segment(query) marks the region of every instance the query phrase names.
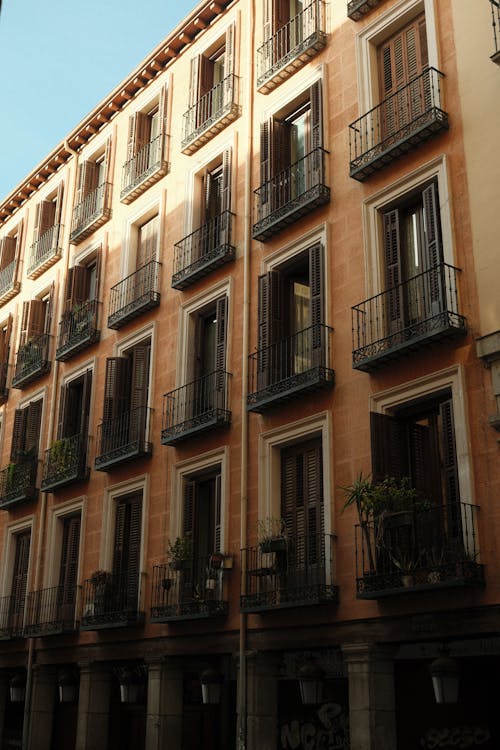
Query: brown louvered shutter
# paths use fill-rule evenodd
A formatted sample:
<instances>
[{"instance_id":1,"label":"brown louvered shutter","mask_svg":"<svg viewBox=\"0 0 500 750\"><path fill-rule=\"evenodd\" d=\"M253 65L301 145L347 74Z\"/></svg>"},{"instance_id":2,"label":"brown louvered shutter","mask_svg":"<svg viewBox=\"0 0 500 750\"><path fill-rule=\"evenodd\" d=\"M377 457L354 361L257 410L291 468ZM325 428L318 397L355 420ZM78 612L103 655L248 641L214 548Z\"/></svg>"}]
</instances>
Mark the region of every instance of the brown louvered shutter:
<instances>
[{"instance_id":1,"label":"brown louvered shutter","mask_svg":"<svg viewBox=\"0 0 500 750\"><path fill-rule=\"evenodd\" d=\"M138 234L138 240L136 260L136 267L139 268L152 261L156 260L157 256L158 242L159 218L157 214L139 227Z\"/></svg>"},{"instance_id":2,"label":"brown louvered shutter","mask_svg":"<svg viewBox=\"0 0 500 750\"><path fill-rule=\"evenodd\" d=\"M262 217L267 216L270 209L268 204L269 200L269 181L271 177L270 166L270 152L271 148L270 143L272 123L274 121L270 120L260 124L260 206Z\"/></svg>"},{"instance_id":3,"label":"brown louvered shutter","mask_svg":"<svg viewBox=\"0 0 500 750\"><path fill-rule=\"evenodd\" d=\"M129 119L128 137L127 144L127 161L131 160L135 156L136 150L136 133L137 113L134 113Z\"/></svg>"},{"instance_id":4,"label":"brown louvered shutter","mask_svg":"<svg viewBox=\"0 0 500 750\"><path fill-rule=\"evenodd\" d=\"M141 344L134 347L131 356L131 378L130 401L130 417L129 440L144 440L147 420L147 412L149 385L149 373L151 346L149 341L145 344Z\"/></svg>"},{"instance_id":5,"label":"brown louvered shutter","mask_svg":"<svg viewBox=\"0 0 500 750\"><path fill-rule=\"evenodd\" d=\"M407 426L409 453L408 461L409 465L408 475L410 476L412 485L418 492L420 497L441 504L442 499L439 457L435 432L427 423L421 425L416 421L411 421Z\"/></svg>"},{"instance_id":6,"label":"brown louvered shutter","mask_svg":"<svg viewBox=\"0 0 500 750\"><path fill-rule=\"evenodd\" d=\"M99 167L95 162L87 160L81 166L81 186L79 192L79 197L81 203L97 186Z\"/></svg>"},{"instance_id":7,"label":"brown louvered shutter","mask_svg":"<svg viewBox=\"0 0 500 750\"><path fill-rule=\"evenodd\" d=\"M214 61L203 55L200 55L199 64L199 81L198 98L200 99L212 89L214 77ZM205 106L204 108L203 106L204 114L203 120L208 113Z\"/></svg>"},{"instance_id":8,"label":"brown louvered shutter","mask_svg":"<svg viewBox=\"0 0 500 750\"><path fill-rule=\"evenodd\" d=\"M69 517L63 519L63 529L60 566L59 575L59 586L61 589L61 599L64 604L74 603L76 596L76 588L78 580L78 564L81 523L81 517L78 515Z\"/></svg>"},{"instance_id":9,"label":"brown louvered shutter","mask_svg":"<svg viewBox=\"0 0 500 750\"><path fill-rule=\"evenodd\" d=\"M33 299L23 303L22 337L21 344L26 343L34 337L43 334L45 329L46 307L45 302L39 299Z\"/></svg>"},{"instance_id":10,"label":"brown louvered shutter","mask_svg":"<svg viewBox=\"0 0 500 750\"><path fill-rule=\"evenodd\" d=\"M30 551L31 531L27 530L16 535L15 554L12 578L12 583L11 594L13 601L14 610L22 616L26 594ZM22 625L22 620L16 624Z\"/></svg>"},{"instance_id":11,"label":"brown louvered shutter","mask_svg":"<svg viewBox=\"0 0 500 750\"><path fill-rule=\"evenodd\" d=\"M106 360L106 367L104 391L103 418L103 422L107 422L121 415L130 409L130 390L131 360L127 357L113 357Z\"/></svg>"},{"instance_id":12,"label":"brown louvered shutter","mask_svg":"<svg viewBox=\"0 0 500 750\"><path fill-rule=\"evenodd\" d=\"M386 414L371 412L370 417L372 464L372 475L374 483L382 481L387 477L401 478L409 475L407 459L407 442L406 431L404 423L396 418Z\"/></svg>"},{"instance_id":13,"label":"brown louvered shutter","mask_svg":"<svg viewBox=\"0 0 500 750\"><path fill-rule=\"evenodd\" d=\"M64 186L64 182L62 180L58 185L56 197L54 203L54 211L53 224L60 225L61 221L63 205ZM57 243L54 237L54 245Z\"/></svg>"},{"instance_id":14,"label":"brown louvered shutter","mask_svg":"<svg viewBox=\"0 0 500 750\"><path fill-rule=\"evenodd\" d=\"M317 562L320 540L324 525L322 463L322 451L321 440L316 439L307 443L294 446L283 450L281 454L281 514L288 532L295 540L294 549L299 561Z\"/></svg>"},{"instance_id":15,"label":"brown louvered shutter","mask_svg":"<svg viewBox=\"0 0 500 750\"><path fill-rule=\"evenodd\" d=\"M227 328L227 297L225 296L218 299L216 303L216 352L215 363L217 371L224 371L226 368L226 350Z\"/></svg>"},{"instance_id":16,"label":"brown louvered shutter","mask_svg":"<svg viewBox=\"0 0 500 750\"><path fill-rule=\"evenodd\" d=\"M231 211L231 181L232 177L231 173L232 169L232 149L230 148L223 151L222 164L222 176L221 207L222 211Z\"/></svg>"},{"instance_id":17,"label":"brown louvered shutter","mask_svg":"<svg viewBox=\"0 0 500 750\"><path fill-rule=\"evenodd\" d=\"M42 410L43 402L41 398L39 400L30 402L26 408L27 414L26 419L25 442L25 451L38 459Z\"/></svg>"},{"instance_id":18,"label":"brown louvered shutter","mask_svg":"<svg viewBox=\"0 0 500 750\"><path fill-rule=\"evenodd\" d=\"M311 126L311 148L314 149L319 148L323 146L323 113L322 90L322 83L320 79L311 86L310 91Z\"/></svg>"},{"instance_id":19,"label":"brown louvered shutter","mask_svg":"<svg viewBox=\"0 0 500 750\"><path fill-rule=\"evenodd\" d=\"M289 123L273 120L271 126L270 149L270 156L272 177L271 192L271 211L281 207L288 202L291 196L292 185L291 182L292 175L290 170L291 164L291 128Z\"/></svg>"},{"instance_id":20,"label":"brown louvered shutter","mask_svg":"<svg viewBox=\"0 0 500 750\"><path fill-rule=\"evenodd\" d=\"M425 263L429 278L428 291L430 298L427 307L433 316L442 312L445 294L445 284L442 265L442 247L438 192L436 184L432 183L422 191L424 218L424 245Z\"/></svg>"},{"instance_id":21,"label":"brown louvered shutter","mask_svg":"<svg viewBox=\"0 0 500 750\"><path fill-rule=\"evenodd\" d=\"M69 389L68 385L62 385L60 391L59 414L57 433L57 439L59 440L69 436L67 431L68 415L68 408L70 404L69 393Z\"/></svg>"},{"instance_id":22,"label":"brown louvered shutter","mask_svg":"<svg viewBox=\"0 0 500 750\"><path fill-rule=\"evenodd\" d=\"M53 282L50 288L49 294L46 299L42 301L43 311L39 313L40 319L43 315L42 333L50 334L51 330L52 321L54 312L55 298L55 282Z\"/></svg>"},{"instance_id":23,"label":"brown louvered shutter","mask_svg":"<svg viewBox=\"0 0 500 750\"><path fill-rule=\"evenodd\" d=\"M184 485L183 508L182 535L193 539L194 535L196 503L196 481L192 480L185 480Z\"/></svg>"},{"instance_id":24,"label":"brown louvered shutter","mask_svg":"<svg viewBox=\"0 0 500 750\"><path fill-rule=\"evenodd\" d=\"M224 77L226 78L234 72L234 62L235 28L235 23L229 25L226 31L225 39L224 62Z\"/></svg>"},{"instance_id":25,"label":"brown louvered shutter","mask_svg":"<svg viewBox=\"0 0 500 750\"><path fill-rule=\"evenodd\" d=\"M401 260L399 216L398 208L383 213L384 260L385 264L385 277L387 326L389 334L401 330L403 323L403 316L401 286L402 277Z\"/></svg>"},{"instance_id":26,"label":"brown louvered shutter","mask_svg":"<svg viewBox=\"0 0 500 750\"><path fill-rule=\"evenodd\" d=\"M73 305L85 302L88 298L89 276L88 268L81 265L77 265L73 267L71 296Z\"/></svg>"},{"instance_id":27,"label":"brown louvered shutter","mask_svg":"<svg viewBox=\"0 0 500 750\"><path fill-rule=\"evenodd\" d=\"M27 415L27 408L22 409L16 409L14 415L14 421L10 456L10 460L12 463L16 463L20 461L24 453Z\"/></svg>"},{"instance_id":28,"label":"brown louvered shutter","mask_svg":"<svg viewBox=\"0 0 500 750\"><path fill-rule=\"evenodd\" d=\"M17 241L17 236L7 237L3 237L0 241L0 269L2 270L6 268L15 260Z\"/></svg>"},{"instance_id":29,"label":"brown louvered shutter","mask_svg":"<svg viewBox=\"0 0 500 750\"><path fill-rule=\"evenodd\" d=\"M273 345L282 339L284 326L283 277L279 271L273 270L263 275L258 278L258 366L257 370L258 390L273 381L275 376L279 374L280 366Z\"/></svg>"},{"instance_id":30,"label":"brown louvered shutter","mask_svg":"<svg viewBox=\"0 0 500 750\"><path fill-rule=\"evenodd\" d=\"M320 243L311 247L309 251L309 272L311 303L312 349L312 362L313 366L319 366L325 364L324 359L325 346L324 333L322 327L324 320L324 288L323 265L323 250Z\"/></svg>"},{"instance_id":31,"label":"brown louvered shutter","mask_svg":"<svg viewBox=\"0 0 500 750\"><path fill-rule=\"evenodd\" d=\"M14 271L12 279L13 283L15 283L18 277L19 267L22 252L22 248L25 229L26 225L24 219L19 225L17 229L16 240L15 257L14 255L15 263Z\"/></svg>"},{"instance_id":32,"label":"brown louvered shutter","mask_svg":"<svg viewBox=\"0 0 500 750\"><path fill-rule=\"evenodd\" d=\"M83 376L82 395L82 402L81 407L82 411L81 415L80 432L83 436L83 439L86 440L88 431L88 425L90 413L90 404L92 385L93 371L89 369L85 371ZM85 453L86 451L86 445L83 446Z\"/></svg>"},{"instance_id":33,"label":"brown louvered shutter","mask_svg":"<svg viewBox=\"0 0 500 750\"><path fill-rule=\"evenodd\" d=\"M214 532L215 536L214 543L214 552L221 552L221 522L222 510L221 506L222 500L222 477L219 472L215 477L215 499L214 497L215 505L215 525Z\"/></svg>"},{"instance_id":34,"label":"brown louvered shutter","mask_svg":"<svg viewBox=\"0 0 500 750\"><path fill-rule=\"evenodd\" d=\"M73 293L73 282L74 266L68 268L67 271L65 291L65 297L64 308L65 312L70 312L74 306Z\"/></svg>"},{"instance_id":35,"label":"brown louvered shutter","mask_svg":"<svg viewBox=\"0 0 500 750\"><path fill-rule=\"evenodd\" d=\"M140 112L136 113L136 124L135 139L136 137L135 153L138 153L145 145L149 143L150 137L150 130L151 124L147 114Z\"/></svg>"},{"instance_id":36,"label":"brown louvered shutter","mask_svg":"<svg viewBox=\"0 0 500 750\"><path fill-rule=\"evenodd\" d=\"M95 274L94 289L89 291L89 299L95 300L99 300L100 294L100 283L102 262L102 258L103 254L101 247L96 253L95 258Z\"/></svg>"},{"instance_id":37,"label":"brown louvered shutter","mask_svg":"<svg viewBox=\"0 0 500 750\"><path fill-rule=\"evenodd\" d=\"M56 212L56 204L52 201L42 201L38 204L37 211L37 216L35 230L35 241L39 240L53 225L54 227Z\"/></svg>"},{"instance_id":38,"label":"brown louvered shutter","mask_svg":"<svg viewBox=\"0 0 500 750\"><path fill-rule=\"evenodd\" d=\"M4 367L6 368L8 364L10 347L10 340L12 328L12 314L9 314L8 318L5 324L0 331L0 368L4 369Z\"/></svg>"},{"instance_id":39,"label":"brown louvered shutter","mask_svg":"<svg viewBox=\"0 0 500 750\"><path fill-rule=\"evenodd\" d=\"M140 566L141 529L142 511L142 493L122 499L117 503L116 512L112 570L117 579L117 585L120 601L119 606L133 608L137 606L137 600Z\"/></svg>"},{"instance_id":40,"label":"brown louvered shutter","mask_svg":"<svg viewBox=\"0 0 500 750\"><path fill-rule=\"evenodd\" d=\"M450 398L441 403L439 407L439 411L441 423L441 443L442 477L444 489L445 500L447 504L459 503L460 499L457 458L456 451L455 430L452 399Z\"/></svg>"}]
</instances>

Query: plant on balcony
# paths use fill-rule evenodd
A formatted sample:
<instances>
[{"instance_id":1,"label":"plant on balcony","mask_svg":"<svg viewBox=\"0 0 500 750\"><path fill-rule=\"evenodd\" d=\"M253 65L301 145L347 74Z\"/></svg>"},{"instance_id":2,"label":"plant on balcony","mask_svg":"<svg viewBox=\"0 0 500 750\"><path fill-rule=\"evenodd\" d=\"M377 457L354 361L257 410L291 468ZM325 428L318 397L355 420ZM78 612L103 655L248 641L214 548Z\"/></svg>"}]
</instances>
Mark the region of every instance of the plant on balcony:
<instances>
[{"instance_id":1,"label":"plant on balcony","mask_svg":"<svg viewBox=\"0 0 500 750\"><path fill-rule=\"evenodd\" d=\"M71 448L67 439L57 439L51 446L49 450L49 473L58 475L63 474L73 465L75 455L75 448L73 444Z\"/></svg>"},{"instance_id":2,"label":"plant on balcony","mask_svg":"<svg viewBox=\"0 0 500 750\"><path fill-rule=\"evenodd\" d=\"M89 324L89 316L88 303L76 303L71 312L74 324L74 328L76 333L80 334L88 328Z\"/></svg>"},{"instance_id":3,"label":"plant on balcony","mask_svg":"<svg viewBox=\"0 0 500 750\"><path fill-rule=\"evenodd\" d=\"M287 535L287 531L285 521L281 518L271 517L267 517L258 521L258 533L259 545L261 552L265 553L278 552L283 552L287 550L290 541Z\"/></svg>"},{"instance_id":4,"label":"plant on balcony","mask_svg":"<svg viewBox=\"0 0 500 750\"><path fill-rule=\"evenodd\" d=\"M185 569L191 565L192 557L192 541L190 537L182 536L184 537L177 537L174 542L169 541L167 549L167 557L169 561L169 568L176 570L181 570Z\"/></svg>"}]
</instances>

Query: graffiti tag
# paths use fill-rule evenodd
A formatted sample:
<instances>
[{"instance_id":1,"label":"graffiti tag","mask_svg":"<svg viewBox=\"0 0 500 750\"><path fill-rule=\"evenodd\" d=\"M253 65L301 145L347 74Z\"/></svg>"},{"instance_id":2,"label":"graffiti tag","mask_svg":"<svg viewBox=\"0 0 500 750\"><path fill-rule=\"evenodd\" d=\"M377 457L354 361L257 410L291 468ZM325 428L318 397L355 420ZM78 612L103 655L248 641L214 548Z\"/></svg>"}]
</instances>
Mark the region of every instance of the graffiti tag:
<instances>
[{"instance_id":1,"label":"graffiti tag","mask_svg":"<svg viewBox=\"0 0 500 750\"><path fill-rule=\"evenodd\" d=\"M431 728L426 731L420 741L421 747L431 750L435 748L457 748L460 750L466 750L469 748L479 747L492 738L488 727L474 727L465 725L460 727L446 728Z\"/></svg>"},{"instance_id":2,"label":"graffiti tag","mask_svg":"<svg viewBox=\"0 0 500 750\"><path fill-rule=\"evenodd\" d=\"M349 744L348 718L339 704L333 703L325 703L316 713L312 720L294 720L281 725L281 749L286 750L348 750Z\"/></svg>"}]
</instances>

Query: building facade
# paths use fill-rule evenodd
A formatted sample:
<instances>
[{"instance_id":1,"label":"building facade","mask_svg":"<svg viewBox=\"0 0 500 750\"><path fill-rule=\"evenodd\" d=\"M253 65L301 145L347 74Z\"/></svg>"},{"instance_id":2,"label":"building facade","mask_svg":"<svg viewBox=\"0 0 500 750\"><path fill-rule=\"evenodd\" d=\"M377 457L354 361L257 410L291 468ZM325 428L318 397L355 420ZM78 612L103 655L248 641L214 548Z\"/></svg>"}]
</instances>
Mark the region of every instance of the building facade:
<instances>
[{"instance_id":1,"label":"building facade","mask_svg":"<svg viewBox=\"0 0 500 750\"><path fill-rule=\"evenodd\" d=\"M205 0L0 204L0 541L0 746L30 750L233 750L413 750L438 747L499 748L500 600L499 561L500 316L497 190L500 169L496 144L500 109L500 12L497 0L478 0L474 10L460 0Z\"/></svg>"}]
</instances>

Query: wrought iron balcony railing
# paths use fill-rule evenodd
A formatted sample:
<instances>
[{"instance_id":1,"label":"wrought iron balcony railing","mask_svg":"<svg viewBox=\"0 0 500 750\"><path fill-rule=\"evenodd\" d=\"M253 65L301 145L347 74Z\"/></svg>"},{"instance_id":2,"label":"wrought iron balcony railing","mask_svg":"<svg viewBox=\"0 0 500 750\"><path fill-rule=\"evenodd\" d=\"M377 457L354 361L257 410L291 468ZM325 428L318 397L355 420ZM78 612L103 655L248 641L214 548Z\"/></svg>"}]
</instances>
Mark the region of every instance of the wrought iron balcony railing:
<instances>
[{"instance_id":1,"label":"wrought iron balcony railing","mask_svg":"<svg viewBox=\"0 0 500 750\"><path fill-rule=\"evenodd\" d=\"M46 452L44 457L43 474L41 482L41 489L45 491L52 491L59 487L86 479L90 473L87 464L87 458L88 438L86 434L75 434L77 435L56 440Z\"/></svg>"},{"instance_id":2,"label":"wrought iron balcony railing","mask_svg":"<svg viewBox=\"0 0 500 750\"><path fill-rule=\"evenodd\" d=\"M49 360L49 346L52 337L48 334L40 334L32 337L26 344L21 345L17 353L16 360L15 370L12 382L12 386L18 388L22 388L37 378L49 372L51 364Z\"/></svg>"},{"instance_id":3,"label":"wrought iron balcony railing","mask_svg":"<svg viewBox=\"0 0 500 750\"><path fill-rule=\"evenodd\" d=\"M306 392L311 392L321 388L332 387L334 383L334 371L331 367L332 351L331 341L333 329L323 324L316 324L249 355L249 392L247 396L247 409L256 412L262 412Z\"/></svg>"},{"instance_id":4,"label":"wrought iron balcony railing","mask_svg":"<svg viewBox=\"0 0 500 750\"><path fill-rule=\"evenodd\" d=\"M98 321L98 310L99 304L97 300L90 300L75 305L72 310L65 312L59 324L59 330L56 354L56 359L60 361L65 361L87 347L99 341L100 337L100 331L97 327Z\"/></svg>"},{"instance_id":5,"label":"wrought iron balcony railing","mask_svg":"<svg viewBox=\"0 0 500 750\"><path fill-rule=\"evenodd\" d=\"M87 194L83 200L74 207L72 217L70 240L73 243L79 242L85 239L93 232L107 221L111 215L111 183L104 182Z\"/></svg>"},{"instance_id":6,"label":"wrought iron balcony railing","mask_svg":"<svg viewBox=\"0 0 500 750\"><path fill-rule=\"evenodd\" d=\"M101 574L83 582L82 615L80 621L80 630L92 630L136 626L142 624L144 620L144 612L142 608L142 601L144 586L145 574L133 573L112 574L99 572Z\"/></svg>"},{"instance_id":7,"label":"wrought iron balcony railing","mask_svg":"<svg viewBox=\"0 0 500 750\"><path fill-rule=\"evenodd\" d=\"M254 216L256 220L253 226L253 239L265 241L315 208L330 202L330 189L326 184L326 156L328 152L321 148L317 148L260 186L254 193Z\"/></svg>"},{"instance_id":8,"label":"wrought iron balcony railing","mask_svg":"<svg viewBox=\"0 0 500 750\"><path fill-rule=\"evenodd\" d=\"M77 587L58 586L30 592L27 597L27 608L25 624L23 633L25 637L38 637L66 633L75 630L75 617L77 597Z\"/></svg>"},{"instance_id":9,"label":"wrought iron balcony railing","mask_svg":"<svg viewBox=\"0 0 500 750\"><path fill-rule=\"evenodd\" d=\"M256 547L242 549L242 589L245 593L241 594L240 607L243 612L257 612L261 611L338 602L338 588L335 583L333 544L333 536L322 534L303 534L271 540Z\"/></svg>"},{"instance_id":10,"label":"wrought iron balcony railing","mask_svg":"<svg viewBox=\"0 0 500 750\"><path fill-rule=\"evenodd\" d=\"M151 622L166 622L210 618L227 614L228 608L228 603L224 593L223 578L224 572L223 568L211 569L210 564L211 557L200 557L181 561L177 564L171 563L154 566L153 570L151 616Z\"/></svg>"},{"instance_id":11,"label":"wrought iron balcony railing","mask_svg":"<svg viewBox=\"0 0 500 750\"><path fill-rule=\"evenodd\" d=\"M160 274L161 264L155 261L150 261L111 288L110 293L109 312L107 324L109 328L118 329L136 317L160 304Z\"/></svg>"},{"instance_id":12,"label":"wrought iron balcony railing","mask_svg":"<svg viewBox=\"0 0 500 750\"><path fill-rule=\"evenodd\" d=\"M235 247L231 244L232 224L233 214L229 211L224 211L174 245L174 269L171 284L173 288L183 290L201 278L225 263L235 259Z\"/></svg>"},{"instance_id":13,"label":"wrought iron balcony railing","mask_svg":"<svg viewBox=\"0 0 500 750\"><path fill-rule=\"evenodd\" d=\"M55 224L40 236L38 240L32 244L27 272L28 277L34 279L41 275L43 272L57 261L61 255L60 241L63 227L59 224Z\"/></svg>"},{"instance_id":14,"label":"wrought iron balcony railing","mask_svg":"<svg viewBox=\"0 0 500 750\"><path fill-rule=\"evenodd\" d=\"M163 132L144 145L136 154L123 165L122 186L120 197L121 201L128 204L151 185L156 182L163 176L168 173L169 165L165 158L167 138Z\"/></svg>"},{"instance_id":15,"label":"wrought iron balcony railing","mask_svg":"<svg viewBox=\"0 0 500 750\"><path fill-rule=\"evenodd\" d=\"M163 424L161 436L162 445L173 445L188 438L214 428L229 425L231 418L231 412L229 408L229 385L230 373L221 370L217 370L209 374L195 380L164 395L163 414Z\"/></svg>"},{"instance_id":16,"label":"wrought iron balcony railing","mask_svg":"<svg viewBox=\"0 0 500 750\"><path fill-rule=\"evenodd\" d=\"M492 61L500 65L500 0L490 0L492 19L492 23L494 43L494 51L491 57Z\"/></svg>"},{"instance_id":17,"label":"wrought iron balcony railing","mask_svg":"<svg viewBox=\"0 0 500 750\"><path fill-rule=\"evenodd\" d=\"M388 362L433 342L464 335L466 331L466 320L458 311L457 286L458 268L442 263L357 305L352 308L353 368L368 372Z\"/></svg>"},{"instance_id":18,"label":"wrought iron balcony railing","mask_svg":"<svg viewBox=\"0 0 500 750\"><path fill-rule=\"evenodd\" d=\"M5 640L23 636L23 630L26 598L23 596L5 596L0 598L0 640Z\"/></svg>"},{"instance_id":19,"label":"wrought iron balcony railing","mask_svg":"<svg viewBox=\"0 0 500 750\"><path fill-rule=\"evenodd\" d=\"M238 117L240 109L238 103L238 79L234 74L230 74L212 88L184 113L184 135L181 145L183 153L190 154L194 152L202 145L231 122Z\"/></svg>"},{"instance_id":20,"label":"wrought iron balcony railing","mask_svg":"<svg viewBox=\"0 0 500 750\"><path fill-rule=\"evenodd\" d=\"M327 37L325 31L325 3L321 0L312 0L294 17L277 31L259 47L257 89L263 93L267 93L293 74L296 70L304 65L322 49L326 44Z\"/></svg>"},{"instance_id":21,"label":"wrought iron balcony railing","mask_svg":"<svg viewBox=\"0 0 500 750\"><path fill-rule=\"evenodd\" d=\"M19 292L20 287L20 283L15 280L15 276L17 264L17 260L16 259L0 270L0 301L4 304Z\"/></svg>"},{"instance_id":22,"label":"wrought iron balcony railing","mask_svg":"<svg viewBox=\"0 0 500 750\"><path fill-rule=\"evenodd\" d=\"M350 176L359 181L363 181L377 171L430 138L448 128L448 114L441 109L441 81L443 74L434 68L430 67L354 122L349 127L350 155Z\"/></svg>"},{"instance_id":23,"label":"wrought iron balcony railing","mask_svg":"<svg viewBox=\"0 0 500 750\"><path fill-rule=\"evenodd\" d=\"M114 418L101 423L98 427L97 448L97 454L95 460L95 469L106 471L113 467L132 459L152 455L152 444L149 440L151 425L152 408L140 407L124 413Z\"/></svg>"},{"instance_id":24,"label":"wrought iron balcony railing","mask_svg":"<svg viewBox=\"0 0 500 750\"><path fill-rule=\"evenodd\" d=\"M27 457L15 463L11 463L0 471L0 509L5 509L19 502L31 500L36 498L38 493L36 486L38 462L36 458Z\"/></svg>"},{"instance_id":25,"label":"wrought iron balcony railing","mask_svg":"<svg viewBox=\"0 0 500 750\"><path fill-rule=\"evenodd\" d=\"M358 21L365 15L382 2L382 0L350 0L347 4L347 14L350 19L354 21Z\"/></svg>"},{"instance_id":26,"label":"wrought iron balcony railing","mask_svg":"<svg viewBox=\"0 0 500 750\"><path fill-rule=\"evenodd\" d=\"M483 567L478 561L478 550L475 526L477 506L461 502L434 506L383 514L377 519L355 527L357 598L376 599L391 595L423 590L483 585Z\"/></svg>"}]
</instances>

